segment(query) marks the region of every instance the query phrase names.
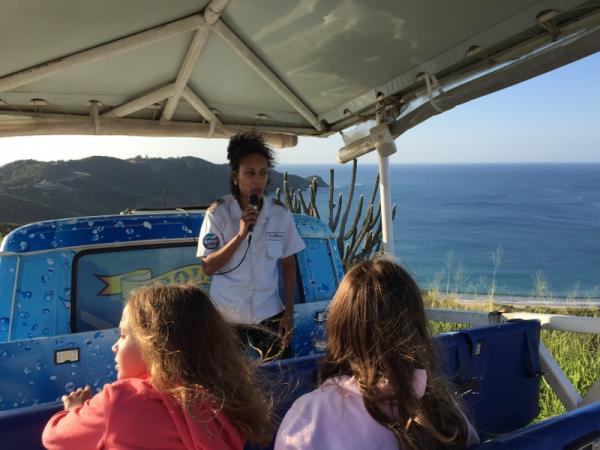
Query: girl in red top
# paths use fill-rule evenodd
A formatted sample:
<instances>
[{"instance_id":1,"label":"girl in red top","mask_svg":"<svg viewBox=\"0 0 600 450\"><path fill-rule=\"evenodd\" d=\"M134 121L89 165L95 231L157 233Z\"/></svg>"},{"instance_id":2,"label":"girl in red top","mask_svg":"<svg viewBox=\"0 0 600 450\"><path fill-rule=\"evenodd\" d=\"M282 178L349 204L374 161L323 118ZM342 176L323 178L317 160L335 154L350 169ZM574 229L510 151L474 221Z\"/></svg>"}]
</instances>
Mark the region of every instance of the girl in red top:
<instances>
[{"instance_id":1,"label":"girl in red top","mask_svg":"<svg viewBox=\"0 0 600 450\"><path fill-rule=\"evenodd\" d=\"M238 338L201 289L190 286L154 286L138 289L131 294L123 311L120 326L120 337L113 347L118 380L105 386L99 394L93 396L89 385L63 397L65 410L54 415L45 427L42 440L47 449L152 449L219 450L242 449L247 439L254 444L265 444L271 440L273 429L271 408L253 381L254 371L244 355Z\"/></svg>"}]
</instances>

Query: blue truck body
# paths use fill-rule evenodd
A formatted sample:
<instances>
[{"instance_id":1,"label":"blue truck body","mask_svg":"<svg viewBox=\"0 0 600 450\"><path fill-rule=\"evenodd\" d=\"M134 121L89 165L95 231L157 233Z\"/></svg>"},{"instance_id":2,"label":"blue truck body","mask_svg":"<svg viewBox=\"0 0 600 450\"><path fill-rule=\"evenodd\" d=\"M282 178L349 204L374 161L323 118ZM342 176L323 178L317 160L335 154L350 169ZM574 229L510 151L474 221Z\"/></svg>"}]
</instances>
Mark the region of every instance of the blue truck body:
<instances>
[{"instance_id":1,"label":"blue truck body","mask_svg":"<svg viewBox=\"0 0 600 450\"><path fill-rule=\"evenodd\" d=\"M111 347L117 337L117 327L124 299L132 288L149 283L195 283L208 290L210 282L196 257L197 238L204 214L201 210L142 213L46 221L25 226L11 232L2 242L0 264L0 449L41 449L40 437L44 424L61 406L60 396L88 383L97 391L116 378ZM518 321L443 334L436 337L442 368L460 392L481 437L489 440L480 448L586 448L567 446L600 434L600 406L579 410L527 428L539 411L539 391L541 375L539 352L540 324L536 321ZM263 364L261 368L276 393L279 414L284 414L296 397L316 387L318 363L323 356L327 307L343 275L336 240L325 224L312 217L294 214L294 220L307 248L296 256L298 269L292 358ZM531 436L536 437L543 445L531 447ZM560 421L568 421L570 426L565 428ZM548 442L547 435L557 436Z\"/></svg>"}]
</instances>

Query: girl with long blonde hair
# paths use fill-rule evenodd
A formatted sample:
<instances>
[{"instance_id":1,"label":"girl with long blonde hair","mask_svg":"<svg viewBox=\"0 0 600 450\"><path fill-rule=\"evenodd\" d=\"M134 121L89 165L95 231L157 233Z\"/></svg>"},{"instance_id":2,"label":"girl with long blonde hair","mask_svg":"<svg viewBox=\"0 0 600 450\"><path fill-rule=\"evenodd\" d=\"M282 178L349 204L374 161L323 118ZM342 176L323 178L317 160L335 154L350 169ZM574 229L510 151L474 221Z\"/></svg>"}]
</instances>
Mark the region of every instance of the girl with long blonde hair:
<instances>
[{"instance_id":1,"label":"girl with long blonde hair","mask_svg":"<svg viewBox=\"0 0 600 450\"><path fill-rule=\"evenodd\" d=\"M242 449L246 441L258 444L268 443L272 437L273 428L271 406L255 385L253 365L245 358L240 341L231 327L221 316L206 294L194 286L154 286L136 289L128 298L120 323L120 336L113 348L118 376L116 382L106 385L99 394L92 396L89 386L63 397L65 410L54 415L44 429L43 442L48 449L118 448L194 449Z\"/></svg>"}]
</instances>

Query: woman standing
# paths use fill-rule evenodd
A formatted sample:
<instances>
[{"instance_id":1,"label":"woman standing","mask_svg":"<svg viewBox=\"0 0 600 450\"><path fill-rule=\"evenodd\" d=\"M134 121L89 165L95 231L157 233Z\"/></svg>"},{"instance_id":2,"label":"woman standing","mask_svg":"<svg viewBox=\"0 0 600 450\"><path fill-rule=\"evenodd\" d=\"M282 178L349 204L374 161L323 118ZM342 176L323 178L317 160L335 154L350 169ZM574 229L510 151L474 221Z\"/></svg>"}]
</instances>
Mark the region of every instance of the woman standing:
<instances>
[{"instance_id":1,"label":"woman standing","mask_svg":"<svg viewBox=\"0 0 600 450\"><path fill-rule=\"evenodd\" d=\"M230 177L231 195L212 205L207 212L200 233L197 256L201 258L205 274L213 276L210 292L211 297L228 320L234 323L252 326L241 333L243 338L264 354L282 351L266 334L251 327L260 323L262 329L271 330L281 338L285 348L289 343L293 326L294 291L296 274L295 254L304 249L304 244L297 231L292 216L281 203L266 196L270 170L273 166L274 159L272 151L259 136L247 132L231 137L227 154L231 170ZM282 267L285 297L283 304L279 294L277 265L280 261Z\"/></svg>"}]
</instances>

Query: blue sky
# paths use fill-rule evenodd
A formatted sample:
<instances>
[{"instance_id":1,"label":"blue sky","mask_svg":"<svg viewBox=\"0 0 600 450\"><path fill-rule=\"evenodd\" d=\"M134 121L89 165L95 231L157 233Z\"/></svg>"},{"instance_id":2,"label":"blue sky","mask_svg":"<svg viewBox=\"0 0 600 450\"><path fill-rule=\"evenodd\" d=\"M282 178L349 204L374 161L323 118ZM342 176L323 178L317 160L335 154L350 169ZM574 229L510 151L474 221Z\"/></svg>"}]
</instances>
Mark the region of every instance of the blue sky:
<instances>
[{"instance_id":1,"label":"blue sky","mask_svg":"<svg viewBox=\"0 0 600 450\"><path fill-rule=\"evenodd\" d=\"M591 56L518 85L467 103L428 120L396 139L398 151L391 159L391 163L466 163L515 162L600 162L600 52ZM214 140L175 138L160 138L59 136L41 137L0 138L0 165L19 159L58 160L76 159L94 155L105 155L126 158L140 154L154 157L195 156L219 163L225 162L227 140ZM326 139L310 138L300 139L298 147L278 151L278 159L281 164L312 163L335 164L337 150L343 145L340 137L336 135ZM362 162L377 162L374 154L362 157Z\"/></svg>"}]
</instances>

